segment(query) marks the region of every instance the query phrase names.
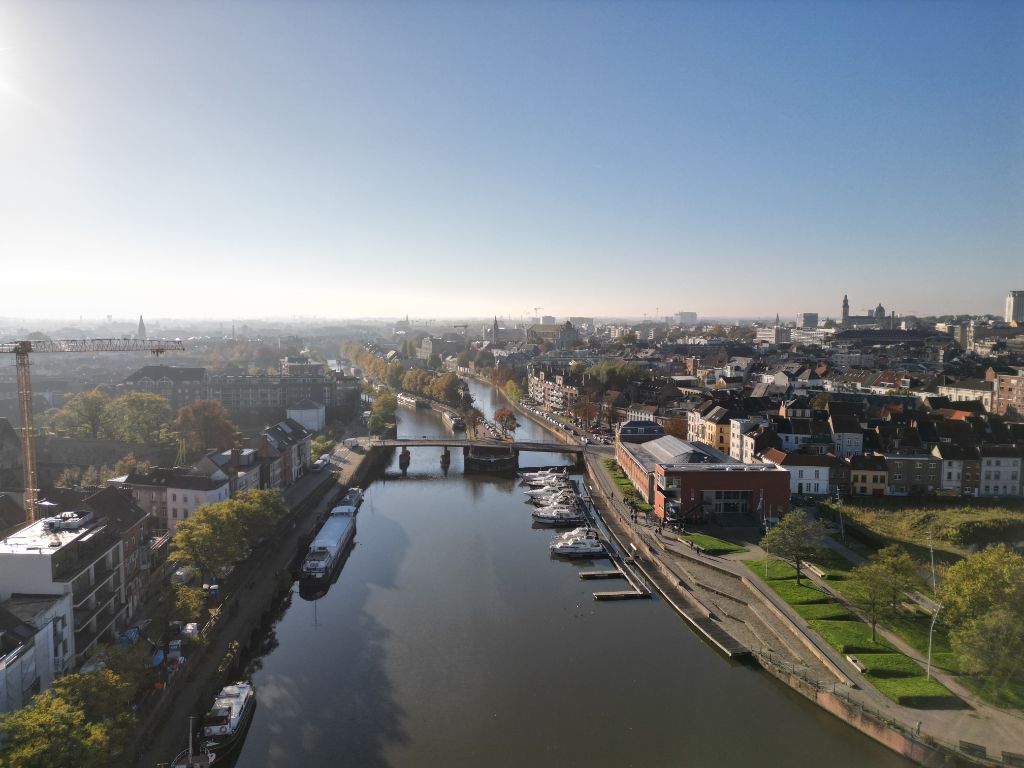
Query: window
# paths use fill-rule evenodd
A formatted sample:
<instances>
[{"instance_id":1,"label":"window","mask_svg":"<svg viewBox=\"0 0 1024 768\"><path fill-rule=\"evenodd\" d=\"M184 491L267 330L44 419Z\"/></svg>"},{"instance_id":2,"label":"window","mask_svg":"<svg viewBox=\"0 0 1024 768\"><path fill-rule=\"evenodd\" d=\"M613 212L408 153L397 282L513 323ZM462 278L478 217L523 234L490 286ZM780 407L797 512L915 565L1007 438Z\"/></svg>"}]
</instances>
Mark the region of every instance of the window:
<instances>
[{"instance_id":1,"label":"window","mask_svg":"<svg viewBox=\"0 0 1024 768\"><path fill-rule=\"evenodd\" d=\"M814 470L814 477L815 479L819 479L820 471L818 470Z\"/></svg>"},{"instance_id":2,"label":"window","mask_svg":"<svg viewBox=\"0 0 1024 768\"><path fill-rule=\"evenodd\" d=\"M176 495L176 493L172 493L172 501L176 501L177 500Z\"/></svg>"}]
</instances>

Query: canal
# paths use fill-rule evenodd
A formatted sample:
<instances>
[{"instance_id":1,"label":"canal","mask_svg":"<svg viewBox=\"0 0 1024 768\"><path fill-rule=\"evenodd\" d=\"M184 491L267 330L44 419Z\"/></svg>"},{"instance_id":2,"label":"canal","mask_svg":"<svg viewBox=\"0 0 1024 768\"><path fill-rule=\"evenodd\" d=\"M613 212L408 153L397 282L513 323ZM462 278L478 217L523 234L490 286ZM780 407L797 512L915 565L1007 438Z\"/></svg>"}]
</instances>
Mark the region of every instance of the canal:
<instances>
[{"instance_id":1,"label":"canal","mask_svg":"<svg viewBox=\"0 0 1024 768\"><path fill-rule=\"evenodd\" d=\"M358 518L357 542L336 583L315 603L301 599L297 587L252 671L260 703L236 764L240 766L474 767L487 766L678 766L719 768L827 764L832 768L908 766L907 762L806 702L762 671L728 661L706 645L660 599L601 604L592 601L593 583L579 580L577 571L595 564L556 561L548 553L551 531L533 527L516 480L463 474L461 452L454 452L447 478L441 471L439 449L413 449L408 477L400 478L396 455L385 476L371 485ZM439 435L446 430L435 412L400 409L399 436ZM489 416L502 403L489 387L473 383L476 404ZM525 439L549 439L541 427L526 422L516 434ZM552 464L566 461L555 454L523 459L523 463Z\"/></svg>"}]
</instances>

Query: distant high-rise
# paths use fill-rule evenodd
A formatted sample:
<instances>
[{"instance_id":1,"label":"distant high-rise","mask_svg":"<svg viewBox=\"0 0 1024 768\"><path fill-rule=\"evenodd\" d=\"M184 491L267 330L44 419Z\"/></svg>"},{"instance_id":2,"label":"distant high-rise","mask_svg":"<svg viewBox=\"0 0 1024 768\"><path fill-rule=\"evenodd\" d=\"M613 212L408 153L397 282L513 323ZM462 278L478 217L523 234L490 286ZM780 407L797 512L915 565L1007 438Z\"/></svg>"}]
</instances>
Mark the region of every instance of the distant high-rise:
<instances>
[{"instance_id":1,"label":"distant high-rise","mask_svg":"<svg viewBox=\"0 0 1024 768\"><path fill-rule=\"evenodd\" d=\"M1009 292L1006 299L1004 321L1019 324L1024 324L1024 291L1018 290Z\"/></svg>"},{"instance_id":2,"label":"distant high-rise","mask_svg":"<svg viewBox=\"0 0 1024 768\"><path fill-rule=\"evenodd\" d=\"M802 328L815 328L818 326L819 318L818 313L805 312L797 314L797 327Z\"/></svg>"},{"instance_id":3,"label":"distant high-rise","mask_svg":"<svg viewBox=\"0 0 1024 768\"><path fill-rule=\"evenodd\" d=\"M675 318L677 323L682 326L693 325L697 324L698 316L696 312L682 311L676 313Z\"/></svg>"},{"instance_id":4,"label":"distant high-rise","mask_svg":"<svg viewBox=\"0 0 1024 768\"><path fill-rule=\"evenodd\" d=\"M143 320L143 318L140 314L137 333L137 338L141 340L147 339L146 327Z\"/></svg>"},{"instance_id":5,"label":"distant high-rise","mask_svg":"<svg viewBox=\"0 0 1024 768\"><path fill-rule=\"evenodd\" d=\"M541 325L555 325L557 321L554 316L542 316L541 321Z\"/></svg>"}]
</instances>

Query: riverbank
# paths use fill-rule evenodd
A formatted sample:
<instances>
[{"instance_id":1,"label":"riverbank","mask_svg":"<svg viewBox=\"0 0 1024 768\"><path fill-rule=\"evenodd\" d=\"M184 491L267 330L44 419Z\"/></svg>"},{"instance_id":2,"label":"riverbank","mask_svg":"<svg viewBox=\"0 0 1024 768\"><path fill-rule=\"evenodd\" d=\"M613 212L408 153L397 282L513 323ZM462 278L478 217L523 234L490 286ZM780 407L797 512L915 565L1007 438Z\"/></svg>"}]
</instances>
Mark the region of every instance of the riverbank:
<instances>
[{"instance_id":1,"label":"riverbank","mask_svg":"<svg viewBox=\"0 0 1024 768\"><path fill-rule=\"evenodd\" d=\"M354 451L339 445L332 454L337 472L307 475L284 494L291 512L272 537L239 567L242 588L222 603L219 619L206 639L206 645L195 649L180 673L166 689L159 701L140 721L135 741L118 765L145 768L170 762L186 744L188 717L203 715L214 695L231 675L238 675L237 662L223 663L233 643L239 644L231 659L243 659L260 640L293 587L289 568L299 553L304 552L332 505L347 487L364 484L386 459L384 450L376 449Z\"/></svg>"},{"instance_id":2,"label":"riverbank","mask_svg":"<svg viewBox=\"0 0 1024 768\"><path fill-rule=\"evenodd\" d=\"M669 598L680 591L712 612L711 618L734 639L746 642L757 665L826 711L894 751L922 765L983 765L1012 764L978 756L982 753L1009 757L1010 761L1024 749L1024 733L1015 717L1004 713L981 719L969 710L920 710L896 705L880 693L851 664L832 649L802 619L736 558L749 556L745 553L720 558L701 554L676 537L660 533L655 524L632 519L596 449L588 450L586 457L594 497L601 500L608 518L661 572L679 576L677 584L656 578L651 579Z\"/></svg>"}]
</instances>

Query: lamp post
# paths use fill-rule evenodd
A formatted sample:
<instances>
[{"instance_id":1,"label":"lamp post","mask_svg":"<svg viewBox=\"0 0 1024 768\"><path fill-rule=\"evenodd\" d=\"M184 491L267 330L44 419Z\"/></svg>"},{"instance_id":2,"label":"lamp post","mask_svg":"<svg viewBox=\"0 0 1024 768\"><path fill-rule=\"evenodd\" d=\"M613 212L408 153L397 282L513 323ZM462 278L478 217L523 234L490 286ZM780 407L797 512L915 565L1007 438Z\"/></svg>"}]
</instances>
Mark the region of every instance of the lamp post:
<instances>
[{"instance_id":1,"label":"lamp post","mask_svg":"<svg viewBox=\"0 0 1024 768\"><path fill-rule=\"evenodd\" d=\"M942 605L938 604L934 613L930 626L929 633L928 652L926 674L926 679L930 679L932 648L932 637L936 621L940 611L941 611Z\"/></svg>"}]
</instances>

